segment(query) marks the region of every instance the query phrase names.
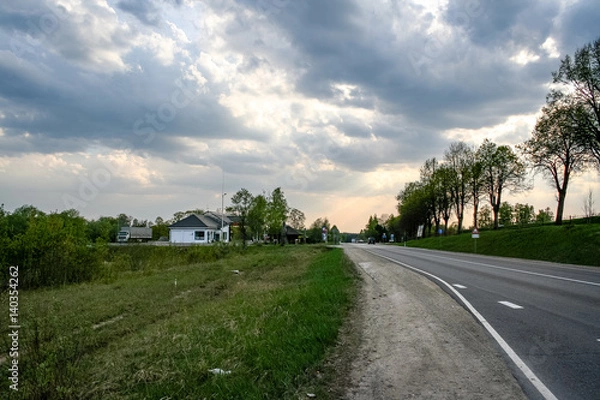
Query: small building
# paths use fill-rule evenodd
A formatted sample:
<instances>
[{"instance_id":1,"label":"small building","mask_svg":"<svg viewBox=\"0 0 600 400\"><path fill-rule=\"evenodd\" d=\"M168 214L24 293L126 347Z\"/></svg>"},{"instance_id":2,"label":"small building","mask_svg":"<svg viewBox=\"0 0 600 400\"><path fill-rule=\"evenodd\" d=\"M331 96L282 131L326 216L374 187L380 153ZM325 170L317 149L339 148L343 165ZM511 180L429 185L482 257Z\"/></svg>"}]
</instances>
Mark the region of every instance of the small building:
<instances>
[{"instance_id":1,"label":"small building","mask_svg":"<svg viewBox=\"0 0 600 400\"><path fill-rule=\"evenodd\" d=\"M231 216L223 215L212 212L207 212L203 214L192 214L169 226L169 242L176 244L207 244L222 241L228 243L230 240L230 229L234 224L235 216Z\"/></svg>"},{"instance_id":2,"label":"small building","mask_svg":"<svg viewBox=\"0 0 600 400\"><path fill-rule=\"evenodd\" d=\"M292 227L286 224L285 229L286 237L287 241L291 244L298 243L300 242L300 238L302 234Z\"/></svg>"}]
</instances>

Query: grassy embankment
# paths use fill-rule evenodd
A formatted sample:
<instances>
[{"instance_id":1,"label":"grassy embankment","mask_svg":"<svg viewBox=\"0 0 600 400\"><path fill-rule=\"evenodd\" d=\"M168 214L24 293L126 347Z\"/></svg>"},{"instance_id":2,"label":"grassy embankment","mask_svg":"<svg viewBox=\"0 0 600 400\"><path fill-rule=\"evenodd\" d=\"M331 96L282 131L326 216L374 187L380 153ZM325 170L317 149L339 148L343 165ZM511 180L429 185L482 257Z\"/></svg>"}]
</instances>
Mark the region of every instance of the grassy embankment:
<instances>
[{"instance_id":1,"label":"grassy embankment","mask_svg":"<svg viewBox=\"0 0 600 400\"><path fill-rule=\"evenodd\" d=\"M475 240L478 254L541 260L555 262L596 266L600 266L600 224L594 223L592 224L566 224L562 226L538 226L518 228L506 228L495 231L481 231L479 239L472 239L470 232L452 236L432 237L408 242L407 246L459 252L473 253L475 249Z\"/></svg>"},{"instance_id":2,"label":"grassy embankment","mask_svg":"<svg viewBox=\"0 0 600 400\"><path fill-rule=\"evenodd\" d=\"M19 299L20 334L19 339L19 393L11 393L6 375L7 357L2 360L3 377L0 389L0 398L57 399L81 398L98 399L185 399L234 399L297 398L299 390L314 392L322 399L328 396L323 377L323 362L328 348L335 344L339 329L352 304L356 278L352 266L340 249L306 246L269 247L265 246L226 256L218 260L187 265L169 265L161 262L162 269L147 269L142 265L135 271L112 271L111 282L86 283L54 289L21 291ZM8 347L6 312L1 315L3 344ZM232 372L223 374L211 373L216 368ZM3 305L8 303L5 291L1 296Z\"/></svg>"}]
</instances>

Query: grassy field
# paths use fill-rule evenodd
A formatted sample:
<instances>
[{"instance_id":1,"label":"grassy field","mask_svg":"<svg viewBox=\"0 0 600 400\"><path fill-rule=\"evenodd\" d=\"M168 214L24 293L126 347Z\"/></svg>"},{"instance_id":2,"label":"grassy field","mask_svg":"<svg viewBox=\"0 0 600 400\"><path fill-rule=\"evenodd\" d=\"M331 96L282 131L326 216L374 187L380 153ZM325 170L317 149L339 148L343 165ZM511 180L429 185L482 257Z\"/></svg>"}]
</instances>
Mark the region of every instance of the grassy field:
<instances>
[{"instance_id":1,"label":"grassy field","mask_svg":"<svg viewBox=\"0 0 600 400\"><path fill-rule=\"evenodd\" d=\"M562 226L540 226L517 228L506 228L495 231L481 231L479 239L471 239L471 233L464 233L460 235L427 238L408 242L407 246L470 253L475 252L475 246L478 254L541 260L555 262L596 266L600 266L600 224L566 224Z\"/></svg>"},{"instance_id":2,"label":"grassy field","mask_svg":"<svg viewBox=\"0 0 600 400\"><path fill-rule=\"evenodd\" d=\"M111 268L110 282L87 283L46 290L20 291L19 296L20 335L19 340L19 393L12 393L7 378L1 379L0 398L55 399L85 398L94 399L260 399L299 398L299 390L316 393L321 399L328 396L326 387L320 379L326 350L335 344L338 332L352 304L357 280L351 264L340 249L308 246L264 246L229 255L217 260L186 265L162 265L160 269L139 267L134 271L121 272ZM9 348L6 315L5 311L0 318L5 348ZM5 372L9 360L4 356L2 368ZM2 304L9 304L5 291L2 295ZM210 372L218 367L223 373Z\"/></svg>"}]
</instances>

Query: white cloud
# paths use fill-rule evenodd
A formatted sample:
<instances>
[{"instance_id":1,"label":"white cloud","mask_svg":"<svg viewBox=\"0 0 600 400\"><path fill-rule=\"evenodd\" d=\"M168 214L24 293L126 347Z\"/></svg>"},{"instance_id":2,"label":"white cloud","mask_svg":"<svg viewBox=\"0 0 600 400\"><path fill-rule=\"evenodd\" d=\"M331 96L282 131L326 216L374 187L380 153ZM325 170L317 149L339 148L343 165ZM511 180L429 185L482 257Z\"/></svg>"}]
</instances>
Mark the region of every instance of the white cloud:
<instances>
[{"instance_id":1,"label":"white cloud","mask_svg":"<svg viewBox=\"0 0 600 400\"><path fill-rule=\"evenodd\" d=\"M541 50L542 48L550 58L556 58L560 57L560 53L558 50L556 41L551 37L548 37L544 43L540 46Z\"/></svg>"},{"instance_id":2,"label":"white cloud","mask_svg":"<svg viewBox=\"0 0 600 400\"><path fill-rule=\"evenodd\" d=\"M524 50L521 50L516 54L511 57L510 58L511 61L515 63L523 66L528 64L534 62L538 61L540 58L540 56L526 49L522 49Z\"/></svg>"},{"instance_id":3,"label":"white cloud","mask_svg":"<svg viewBox=\"0 0 600 400\"><path fill-rule=\"evenodd\" d=\"M504 145L505 144L512 145L520 143L528 138L535 125L535 123L540 114L539 112L534 114L512 115L506 118L502 123L492 126L487 126L476 129L471 129L457 128L448 130L444 132L445 136L454 141L463 141L478 146L487 138L498 144Z\"/></svg>"}]
</instances>

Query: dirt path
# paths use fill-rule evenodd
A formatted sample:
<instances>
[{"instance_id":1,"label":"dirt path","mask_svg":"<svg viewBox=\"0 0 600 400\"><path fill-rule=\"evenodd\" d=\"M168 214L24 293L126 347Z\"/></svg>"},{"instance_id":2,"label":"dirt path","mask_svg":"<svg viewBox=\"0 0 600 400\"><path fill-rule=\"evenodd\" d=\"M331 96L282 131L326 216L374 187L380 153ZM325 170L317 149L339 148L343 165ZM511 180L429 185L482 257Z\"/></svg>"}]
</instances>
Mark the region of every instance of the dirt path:
<instances>
[{"instance_id":1,"label":"dirt path","mask_svg":"<svg viewBox=\"0 0 600 400\"><path fill-rule=\"evenodd\" d=\"M426 278L356 248L346 247L345 252L356 264L363 279L362 297L355 321L355 329L359 334L352 359L346 370L345 398L354 400L395 399L503 399L510 400L526 398L501 356L493 341L471 315L437 286Z\"/></svg>"}]
</instances>

